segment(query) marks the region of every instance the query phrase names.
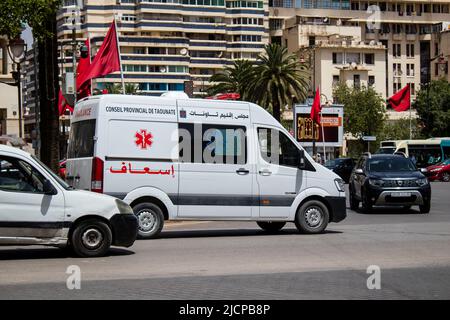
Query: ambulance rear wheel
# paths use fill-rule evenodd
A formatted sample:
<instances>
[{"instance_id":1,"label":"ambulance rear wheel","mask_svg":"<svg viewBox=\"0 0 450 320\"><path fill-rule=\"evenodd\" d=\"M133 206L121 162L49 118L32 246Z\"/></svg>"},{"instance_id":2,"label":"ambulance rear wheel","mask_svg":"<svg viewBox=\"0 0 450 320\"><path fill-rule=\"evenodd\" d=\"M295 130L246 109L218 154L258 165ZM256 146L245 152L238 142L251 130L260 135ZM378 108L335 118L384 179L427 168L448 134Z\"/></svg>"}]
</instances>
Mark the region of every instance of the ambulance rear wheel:
<instances>
[{"instance_id":1,"label":"ambulance rear wheel","mask_svg":"<svg viewBox=\"0 0 450 320\"><path fill-rule=\"evenodd\" d=\"M257 223L259 227L265 231L270 233L279 231L280 230L284 227L286 223L284 222L277 222L267 221L269 222L263 221L258 221Z\"/></svg>"},{"instance_id":2,"label":"ambulance rear wheel","mask_svg":"<svg viewBox=\"0 0 450 320\"><path fill-rule=\"evenodd\" d=\"M161 231L164 225L164 215L160 207L153 203L139 203L133 207L133 210L138 219L138 238L143 239L149 239L157 237Z\"/></svg>"}]
</instances>

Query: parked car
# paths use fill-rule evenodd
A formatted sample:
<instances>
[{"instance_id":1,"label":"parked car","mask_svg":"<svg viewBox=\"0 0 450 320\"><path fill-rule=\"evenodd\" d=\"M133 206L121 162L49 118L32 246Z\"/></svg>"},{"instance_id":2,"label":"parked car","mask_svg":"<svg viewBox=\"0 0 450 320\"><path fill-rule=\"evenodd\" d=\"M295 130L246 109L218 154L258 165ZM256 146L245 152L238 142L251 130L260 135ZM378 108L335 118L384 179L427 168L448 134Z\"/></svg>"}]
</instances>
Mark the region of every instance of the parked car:
<instances>
[{"instance_id":1,"label":"parked car","mask_svg":"<svg viewBox=\"0 0 450 320\"><path fill-rule=\"evenodd\" d=\"M107 252L111 245L129 247L134 243L137 235L137 220L131 207L121 200L108 196L86 191L75 190L69 186L35 157L19 149L7 146L0 145L0 245L46 245L62 247L70 247L77 255L86 257L101 256Z\"/></svg>"},{"instance_id":2,"label":"parked car","mask_svg":"<svg viewBox=\"0 0 450 320\"><path fill-rule=\"evenodd\" d=\"M139 236L143 238L156 238L162 229L165 220L231 220L254 221L264 230L270 232L278 231L288 222L295 222L298 229L305 233L319 233L324 231L329 222L338 222L346 218L346 200L344 183L339 176L315 162L295 140L289 132L264 109L252 103L241 101L226 101L167 96L161 97L122 95L101 95L87 98L76 103L71 123L68 152L66 180L75 187L115 196L130 204L139 219Z\"/></svg>"},{"instance_id":3,"label":"parked car","mask_svg":"<svg viewBox=\"0 0 450 320\"><path fill-rule=\"evenodd\" d=\"M373 206L381 205L382 206L402 206L409 208L414 205L419 205L420 213L429 213L431 200L431 189L428 180L422 172L414 164L411 160L400 155L394 155L380 154L372 155L368 154L360 158L351 174L349 187L350 195L350 206L352 210L356 210L361 202L363 208L369 213Z\"/></svg>"},{"instance_id":4,"label":"parked car","mask_svg":"<svg viewBox=\"0 0 450 320\"><path fill-rule=\"evenodd\" d=\"M432 181L440 180L442 181L449 182L450 180L450 159L448 159L443 162L427 167L427 175L429 180Z\"/></svg>"},{"instance_id":5,"label":"parked car","mask_svg":"<svg viewBox=\"0 0 450 320\"><path fill-rule=\"evenodd\" d=\"M327 160L324 166L331 170L337 174L347 183L349 183L350 176L352 171L355 164L355 160L352 158L337 158L335 159Z\"/></svg>"}]
</instances>

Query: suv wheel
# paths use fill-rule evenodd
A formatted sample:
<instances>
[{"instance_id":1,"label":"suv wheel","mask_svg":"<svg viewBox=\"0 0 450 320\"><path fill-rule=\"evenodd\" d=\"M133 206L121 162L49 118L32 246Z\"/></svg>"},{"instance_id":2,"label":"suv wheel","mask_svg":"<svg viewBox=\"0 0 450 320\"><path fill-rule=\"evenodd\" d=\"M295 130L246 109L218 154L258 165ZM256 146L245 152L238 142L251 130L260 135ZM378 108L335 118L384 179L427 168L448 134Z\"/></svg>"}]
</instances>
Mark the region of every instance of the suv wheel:
<instances>
[{"instance_id":1,"label":"suv wheel","mask_svg":"<svg viewBox=\"0 0 450 320\"><path fill-rule=\"evenodd\" d=\"M153 203L139 203L133 207L133 210L138 219L138 238L147 239L156 238L162 230L164 223L164 215L160 207Z\"/></svg>"},{"instance_id":2,"label":"suv wheel","mask_svg":"<svg viewBox=\"0 0 450 320\"><path fill-rule=\"evenodd\" d=\"M324 231L328 224L329 220L329 214L328 209L324 203L318 200L309 200L304 203L299 209L296 215L295 224L297 228L300 232L312 234L320 233Z\"/></svg>"},{"instance_id":3,"label":"suv wheel","mask_svg":"<svg viewBox=\"0 0 450 320\"><path fill-rule=\"evenodd\" d=\"M420 210L420 212L424 214L428 214L430 212L431 206L430 200L429 200L424 203L424 204L419 206Z\"/></svg>"},{"instance_id":4,"label":"suv wheel","mask_svg":"<svg viewBox=\"0 0 450 320\"><path fill-rule=\"evenodd\" d=\"M349 198L350 202L350 209L354 211L356 211L357 210L359 206L359 202L356 198L353 189L353 187L350 187L350 194Z\"/></svg>"},{"instance_id":5,"label":"suv wheel","mask_svg":"<svg viewBox=\"0 0 450 320\"><path fill-rule=\"evenodd\" d=\"M362 201L362 206L364 210L364 211L368 213L372 211L372 204L370 202L370 198L369 200L368 196L365 191L362 191L362 197L361 195Z\"/></svg>"}]
</instances>

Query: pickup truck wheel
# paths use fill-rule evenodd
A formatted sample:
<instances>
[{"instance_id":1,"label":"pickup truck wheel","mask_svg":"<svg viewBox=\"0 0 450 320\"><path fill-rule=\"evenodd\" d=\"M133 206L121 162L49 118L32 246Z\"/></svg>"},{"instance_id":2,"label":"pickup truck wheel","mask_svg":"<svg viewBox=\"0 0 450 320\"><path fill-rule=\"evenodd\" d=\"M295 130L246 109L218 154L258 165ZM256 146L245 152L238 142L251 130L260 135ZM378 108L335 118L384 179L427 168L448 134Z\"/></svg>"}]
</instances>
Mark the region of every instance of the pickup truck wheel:
<instances>
[{"instance_id":1,"label":"pickup truck wheel","mask_svg":"<svg viewBox=\"0 0 450 320\"><path fill-rule=\"evenodd\" d=\"M424 203L424 204L419 206L420 212L424 214L428 214L429 213L431 208L431 204L430 200L429 200Z\"/></svg>"},{"instance_id":2,"label":"pickup truck wheel","mask_svg":"<svg viewBox=\"0 0 450 320\"><path fill-rule=\"evenodd\" d=\"M105 223L96 219L89 219L82 222L76 226L72 234L71 241L71 246L76 255L82 257L97 257L104 256L109 249L112 243L112 233L110 227Z\"/></svg>"},{"instance_id":3,"label":"pickup truck wheel","mask_svg":"<svg viewBox=\"0 0 450 320\"><path fill-rule=\"evenodd\" d=\"M298 230L303 233L314 234L323 232L327 226L329 221L329 213L328 209L324 203L318 200L309 200L304 203L299 209L296 215L295 224Z\"/></svg>"},{"instance_id":4,"label":"pickup truck wheel","mask_svg":"<svg viewBox=\"0 0 450 320\"><path fill-rule=\"evenodd\" d=\"M156 238L162 230L164 223L164 215L160 207L153 203L140 203L133 207L133 210L138 219L138 238L147 239Z\"/></svg>"},{"instance_id":5,"label":"pickup truck wheel","mask_svg":"<svg viewBox=\"0 0 450 320\"><path fill-rule=\"evenodd\" d=\"M280 230L285 226L286 222L277 222L267 221L269 222L263 221L258 221L257 224L259 227L265 231L270 233L279 231Z\"/></svg>"}]
</instances>

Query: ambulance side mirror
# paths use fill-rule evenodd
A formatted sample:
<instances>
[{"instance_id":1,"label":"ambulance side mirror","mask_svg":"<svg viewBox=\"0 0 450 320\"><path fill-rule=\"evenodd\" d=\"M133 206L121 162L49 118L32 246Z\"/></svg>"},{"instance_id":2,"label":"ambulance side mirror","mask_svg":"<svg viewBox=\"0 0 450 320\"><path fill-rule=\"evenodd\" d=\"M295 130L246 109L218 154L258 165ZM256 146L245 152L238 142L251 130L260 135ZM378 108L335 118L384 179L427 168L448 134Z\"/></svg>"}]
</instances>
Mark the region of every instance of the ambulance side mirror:
<instances>
[{"instance_id":1,"label":"ambulance side mirror","mask_svg":"<svg viewBox=\"0 0 450 320\"><path fill-rule=\"evenodd\" d=\"M306 162L305 158L304 151L302 148L300 151L299 149L299 155L298 160L299 158L298 168L303 170L304 169L306 168Z\"/></svg>"}]
</instances>

